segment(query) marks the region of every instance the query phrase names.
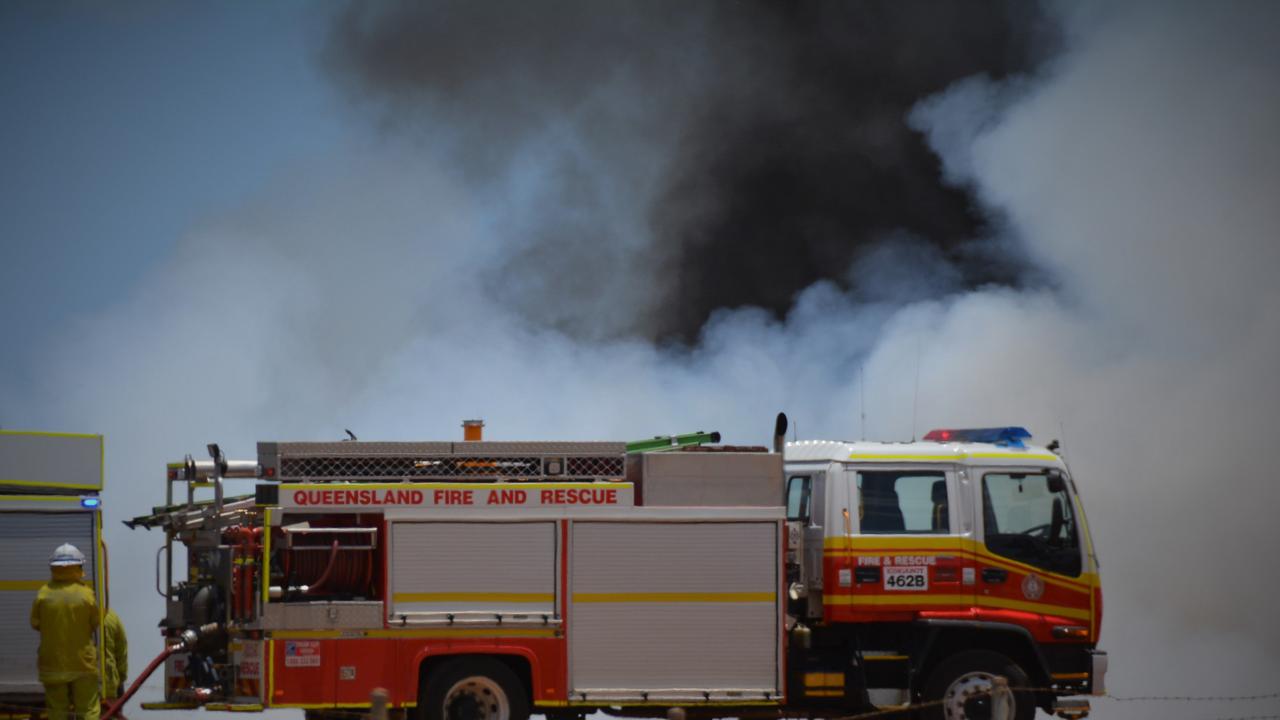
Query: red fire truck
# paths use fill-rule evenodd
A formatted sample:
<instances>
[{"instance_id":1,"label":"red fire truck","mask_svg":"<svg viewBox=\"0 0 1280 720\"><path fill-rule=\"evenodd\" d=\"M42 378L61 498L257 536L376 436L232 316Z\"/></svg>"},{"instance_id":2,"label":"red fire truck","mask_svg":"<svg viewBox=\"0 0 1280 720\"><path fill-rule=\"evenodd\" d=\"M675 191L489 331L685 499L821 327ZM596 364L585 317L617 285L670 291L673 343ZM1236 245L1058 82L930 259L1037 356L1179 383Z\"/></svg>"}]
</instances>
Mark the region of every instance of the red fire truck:
<instances>
[{"instance_id":1,"label":"red fire truck","mask_svg":"<svg viewBox=\"0 0 1280 720\"><path fill-rule=\"evenodd\" d=\"M374 688L385 688L390 708L429 720L573 718L597 711L632 717L662 717L675 707L698 717L831 716L897 706L938 718L1033 717L1036 708L1080 718L1089 708L1081 695L1102 693L1107 656L1096 649L1102 609L1097 566L1074 481L1057 453L1025 444L1021 428L936 432L914 443L798 442L784 445L785 419L780 416L774 448L721 446L711 433L634 444L598 442L381 442L259 442L257 460L229 461L212 445L208 461L189 458L168 468L169 502L130 525L165 529L167 556L165 701L143 707L302 708L314 717L369 707ZM254 495L225 497L222 484L229 478L256 478ZM187 566L175 583L173 558L181 549ZM198 488L212 489L213 499L197 500Z\"/></svg>"}]
</instances>

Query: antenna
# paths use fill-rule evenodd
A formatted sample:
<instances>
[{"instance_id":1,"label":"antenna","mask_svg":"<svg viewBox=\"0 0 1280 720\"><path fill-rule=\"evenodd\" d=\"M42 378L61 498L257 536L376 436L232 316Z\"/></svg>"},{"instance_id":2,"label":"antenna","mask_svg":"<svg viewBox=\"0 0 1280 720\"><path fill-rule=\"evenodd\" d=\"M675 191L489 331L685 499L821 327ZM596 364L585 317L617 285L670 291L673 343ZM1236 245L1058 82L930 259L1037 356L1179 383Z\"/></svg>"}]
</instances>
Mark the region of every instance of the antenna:
<instances>
[{"instance_id":1,"label":"antenna","mask_svg":"<svg viewBox=\"0 0 1280 720\"><path fill-rule=\"evenodd\" d=\"M864 366L860 364L858 370L859 393L860 409L860 440L866 441L866 423L865 400Z\"/></svg>"},{"instance_id":2,"label":"antenna","mask_svg":"<svg viewBox=\"0 0 1280 720\"><path fill-rule=\"evenodd\" d=\"M920 368L921 346L922 342L918 336L917 341L917 349L915 369L915 383L913 396L911 438L911 442L915 442L917 423L919 387Z\"/></svg>"}]
</instances>

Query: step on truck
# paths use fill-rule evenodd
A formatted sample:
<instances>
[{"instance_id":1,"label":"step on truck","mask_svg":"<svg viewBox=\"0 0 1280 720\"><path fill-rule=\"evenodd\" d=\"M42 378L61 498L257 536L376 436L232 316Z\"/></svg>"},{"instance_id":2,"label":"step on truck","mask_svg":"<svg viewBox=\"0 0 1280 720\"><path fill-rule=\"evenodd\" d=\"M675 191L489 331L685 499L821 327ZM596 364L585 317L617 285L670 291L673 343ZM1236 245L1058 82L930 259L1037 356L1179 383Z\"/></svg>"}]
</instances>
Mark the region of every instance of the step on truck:
<instances>
[{"instance_id":1,"label":"step on truck","mask_svg":"<svg viewBox=\"0 0 1280 720\"><path fill-rule=\"evenodd\" d=\"M1036 708L1078 718L1089 711L1084 695L1102 693L1107 656L1096 649L1101 611L1097 566L1073 479L1061 458L1049 449L1026 445L1022 429L936 431L911 443L783 442L786 420L780 416L773 448L722 446L713 432L639 442L494 442L473 438L462 442L263 442L254 461L226 460L219 448L168 466L168 503L128 524L165 531L157 572L168 608L161 627L171 640L164 666L165 699L143 707L242 710L301 708L311 717L347 717L381 688L393 713L431 720L523 720L533 713L560 720L600 711L623 717L664 717L677 708L688 717L840 716L893 707L935 718L1031 718ZM252 495L227 495L224 480L254 478Z\"/></svg>"}]
</instances>

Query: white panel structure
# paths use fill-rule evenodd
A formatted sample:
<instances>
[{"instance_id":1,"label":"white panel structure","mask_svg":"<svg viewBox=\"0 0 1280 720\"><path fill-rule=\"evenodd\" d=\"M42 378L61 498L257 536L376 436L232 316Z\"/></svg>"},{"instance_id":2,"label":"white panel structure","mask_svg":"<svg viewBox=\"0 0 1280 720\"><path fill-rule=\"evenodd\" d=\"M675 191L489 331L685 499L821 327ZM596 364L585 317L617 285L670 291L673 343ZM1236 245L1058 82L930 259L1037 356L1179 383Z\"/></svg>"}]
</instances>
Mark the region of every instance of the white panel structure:
<instances>
[{"instance_id":1,"label":"white panel structure","mask_svg":"<svg viewBox=\"0 0 1280 720\"><path fill-rule=\"evenodd\" d=\"M39 634L30 628L30 611L39 587L49 579L49 557L57 546L69 542L77 546L86 556L85 581L93 586L95 574L94 559L94 514L90 512L0 512L0 692L44 692L36 672L36 662Z\"/></svg>"},{"instance_id":2,"label":"white panel structure","mask_svg":"<svg viewBox=\"0 0 1280 720\"><path fill-rule=\"evenodd\" d=\"M570 666L572 694L596 699L687 700L776 699L780 692L780 539L777 521L735 522L699 521L691 522L574 522L571 526Z\"/></svg>"},{"instance_id":3,"label":"white panel structure","mask_svg":"<svg viewBox=\"0 0 1280 720\"><path fill-rule=\"evenodd\" d=\"M397 522L392 524L390 574L392 585L388 616L392 623L440 622L451 614L457 620L494 620L501 614L504 623L525 621L543 623L543 616L555 616L558 551L556 525L553 521L529 522Z\"/></svg>"},{"instance_id":4,"label":"white panel structure","mask_svg":"<svg viewBox=\"0 0 1280 720\"><path fill-rule=\"evenodd\" d=\"M0 431L0 486L11 485L20 486L29 492L42 492L46 490L100 490L102 486L103 461L103 440L101 436L10 431Z\"/></svg>"}]
</instances>

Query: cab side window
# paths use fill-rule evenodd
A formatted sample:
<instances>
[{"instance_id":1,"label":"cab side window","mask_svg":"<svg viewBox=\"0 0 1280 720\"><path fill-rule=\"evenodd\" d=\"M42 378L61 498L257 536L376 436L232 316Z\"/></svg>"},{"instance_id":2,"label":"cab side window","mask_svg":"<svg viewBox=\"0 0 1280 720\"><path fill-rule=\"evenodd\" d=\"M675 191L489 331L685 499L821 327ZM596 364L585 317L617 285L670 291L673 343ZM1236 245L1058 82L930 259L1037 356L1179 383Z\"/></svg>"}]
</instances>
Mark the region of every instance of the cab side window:
<instances>
[{"instance_id":1,"label":"cab side window","mask_svg":"<svg viewBox=\"0 0 1280 720\"><path fill-rule=\"evenodd\" d=\"M787 496L787 520L792 521L800 521L808 523L811 516L811 476L793 476L788 479Z\"/></svg>"},{"instance_id":2,"label":"cab side window","mask_svg":"<svg viewBox=\"0 0 1280 720\"><path fill-rule=\"evenodd\" d=\"M1025 473L987 473L983 479L983 511L986 546L994 553L1047 571L1069 576L1078 576L1083 569L1077 528L1068 487L1061 475Z\"/></svg>"},{"instance_id":3,"label":"cab side window","mask_svg":"<svg viewBox=\"0 0 1280 720\"><path fill-rule=\"evenodd\" d=\"M949 519L949 499L945 474L941 472L897 471L868 471L858 473L860 531L865 534L945 534L950 532Z\"/></svg>"}]
</instances>

